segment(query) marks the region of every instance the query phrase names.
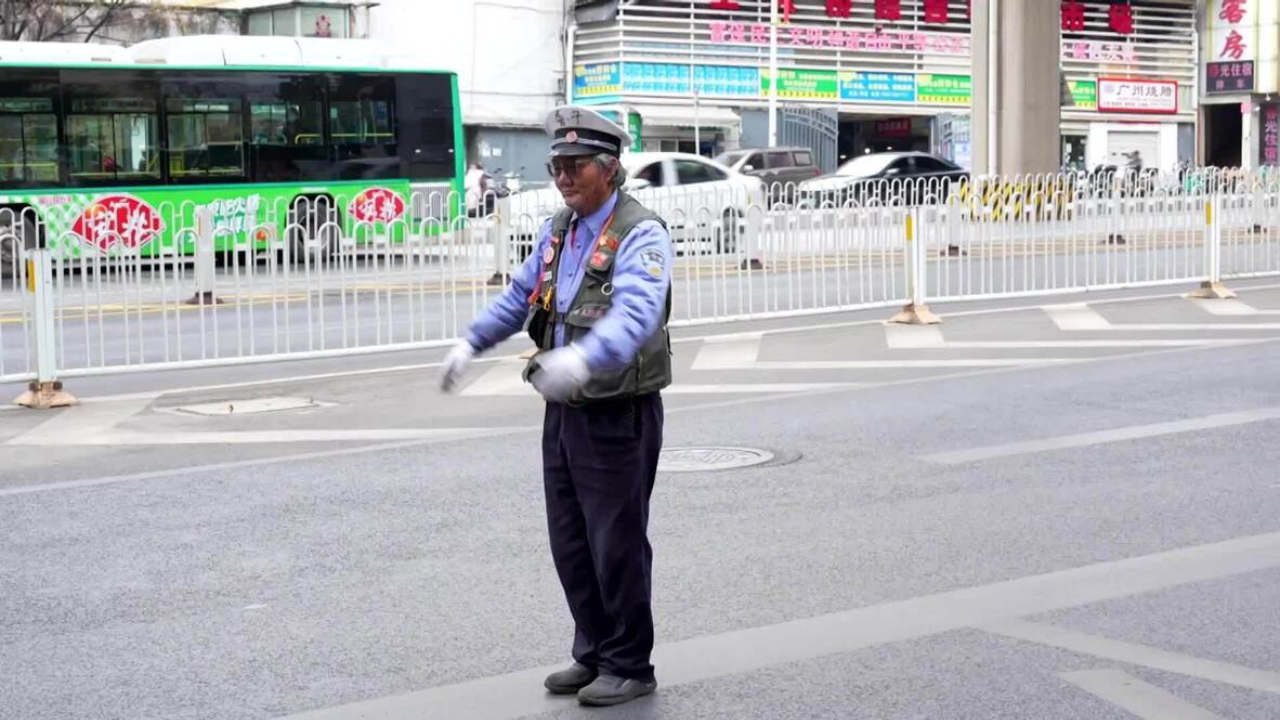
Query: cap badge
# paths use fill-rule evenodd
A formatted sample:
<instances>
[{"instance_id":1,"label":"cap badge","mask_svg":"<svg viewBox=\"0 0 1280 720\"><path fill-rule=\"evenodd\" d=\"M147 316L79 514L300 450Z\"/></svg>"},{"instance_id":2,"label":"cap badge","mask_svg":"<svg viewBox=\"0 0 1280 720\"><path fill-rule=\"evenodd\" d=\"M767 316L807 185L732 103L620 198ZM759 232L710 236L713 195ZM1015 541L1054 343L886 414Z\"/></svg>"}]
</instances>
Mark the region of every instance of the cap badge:
<instances>
[{"instance_id":1,"label":"cap badge","mask_svg":"<svg viewBox=\"0 0 1280 720\"><path fill-rule=\"evenodd\" d=\"M576 131L571 130L565 135L565 139L567 142L574 143L578 141L579 137Z\"/></svg>"}]
</instances>

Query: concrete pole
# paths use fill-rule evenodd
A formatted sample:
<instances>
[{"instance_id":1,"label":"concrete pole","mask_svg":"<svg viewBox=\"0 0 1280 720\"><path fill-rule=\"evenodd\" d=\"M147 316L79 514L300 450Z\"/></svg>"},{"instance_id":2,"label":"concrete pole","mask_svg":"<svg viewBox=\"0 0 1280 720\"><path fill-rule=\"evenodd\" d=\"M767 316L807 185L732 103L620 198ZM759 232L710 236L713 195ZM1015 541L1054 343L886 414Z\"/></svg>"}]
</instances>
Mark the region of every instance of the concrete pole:
<instances>
[{"instance_id":1,"label":"concrete pole","mask_svg":"<svg viewBox=\"0 0 1280 720\"><path fill-rule=\"evenodd\" d=\"M973 4L972 33L973 82L972 103L973 156L975 173L1005 175L1056 172L1060 166L1060 20L1058 3L1015 0L991 0Z\"/></svg>"},{"instance_id":2,"label":"concrete pole","mask_svg":"<svg viewBox=\"0 0 1280 720\"><path fill-rule=\"evenodd\" d=\"M777 110L778 64L777 60L778 22L778 0L768 0L770 4L770 48L769 69L770 79L768 101L768 117L769 147L777 147L778 123Z\"/></svg>"}]
</instances>

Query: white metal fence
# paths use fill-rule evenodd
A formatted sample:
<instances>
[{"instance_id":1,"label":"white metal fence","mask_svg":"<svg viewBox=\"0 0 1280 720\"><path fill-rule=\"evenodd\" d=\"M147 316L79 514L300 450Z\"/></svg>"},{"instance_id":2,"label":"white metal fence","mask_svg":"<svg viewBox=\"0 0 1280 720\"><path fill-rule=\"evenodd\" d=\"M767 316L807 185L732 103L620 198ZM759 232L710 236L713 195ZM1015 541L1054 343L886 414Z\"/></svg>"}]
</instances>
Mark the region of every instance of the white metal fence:
<instances>
[{"instance_id":1,"label":"white metal fence","mask_svg":"<svg viewBox=\"0 0 1280 720\"><path fill-rule=\"evenodd\" d=\"M489 203L492 213L468 218L466 197L409 197L407 207L420 209L390 223L355 222L337 212L346 199L319 199L261 210L258 225L236 233L212 225L207 209L191 206L159 209L172 233L166 244L134 248L116 241L106 255L74 236L50 238L34 209L0 211L0 380L52 379L94 373L309 357L431 345L459 337L529 253L546 212L520 209L519 195ZM636 193L668 221L676 248L674 323L686 324L924 302L1058 293L1280 274L1280 176L1263 172L1205 171L1176 176L1135 178L1052 176L981 179L961 185L941 182L867 184L821 192L783 187L776 203L731 189L651 188Z\"/></svg>"}]
</instances>

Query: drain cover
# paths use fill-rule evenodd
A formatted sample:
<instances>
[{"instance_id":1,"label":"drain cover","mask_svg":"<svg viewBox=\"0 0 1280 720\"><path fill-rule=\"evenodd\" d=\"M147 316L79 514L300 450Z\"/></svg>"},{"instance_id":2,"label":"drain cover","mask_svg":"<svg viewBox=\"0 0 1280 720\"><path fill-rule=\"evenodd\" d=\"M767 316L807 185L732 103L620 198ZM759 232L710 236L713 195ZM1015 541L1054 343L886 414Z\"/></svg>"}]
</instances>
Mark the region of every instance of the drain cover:
<instances>
[{"instance_id":1,"label":"drain cover","mask_svg":"<svg viewBox=\"0 0 1280 720\"><path fill-rule=\"evenodd\" d=\"M747 467L766 463L774 459L774 454L764 450L728 447L692 447L663 449L659 461L658 472L673 473L683 473L725 470Z\"/></svg>"}]
</instances>

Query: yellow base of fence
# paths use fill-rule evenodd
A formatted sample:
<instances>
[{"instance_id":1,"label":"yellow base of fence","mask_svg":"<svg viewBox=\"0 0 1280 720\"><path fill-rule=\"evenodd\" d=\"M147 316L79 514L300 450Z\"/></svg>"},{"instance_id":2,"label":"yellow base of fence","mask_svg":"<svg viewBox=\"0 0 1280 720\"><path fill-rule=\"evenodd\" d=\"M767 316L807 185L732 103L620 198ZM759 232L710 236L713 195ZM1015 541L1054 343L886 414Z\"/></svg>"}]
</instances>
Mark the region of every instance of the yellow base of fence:
<instances>
[{"instance_id":1,"label":"yellow base of fence","mask_svg":"<svg viewBox=\"0 0 1280 720\"><path fill-rule=\"evenodd\" d=\"M27 391L14 400L14 404L33 409L48 409L73 406L78 404L78 400L68 392L64 390L61 382L48 382L42 383L32 382Z\"/></svg>"},{"instance_id":2,"label":"yellow base of fence","mask_svg":"<svg viewBox=\"0 0 1280 720\"><path fill-rule=\"evenodd\" d=\"M1201 299L1231 299L1237 297L1236 293L1228 289L1220 282L1204 281L1200 288L1190 293L1187 297Z\"/></svg>"},{"instance_id":3,"label":"yellow base of fence","mask_svg":"<svg viewBox=\"0 0 1280 720\"><path fill-rule=\"evenodd\" d=\"M943 321L925 305L908 304L897 314L889 320L889 323L919 325L926 325L939 324Z\"/></svg>"}]
</instances>

